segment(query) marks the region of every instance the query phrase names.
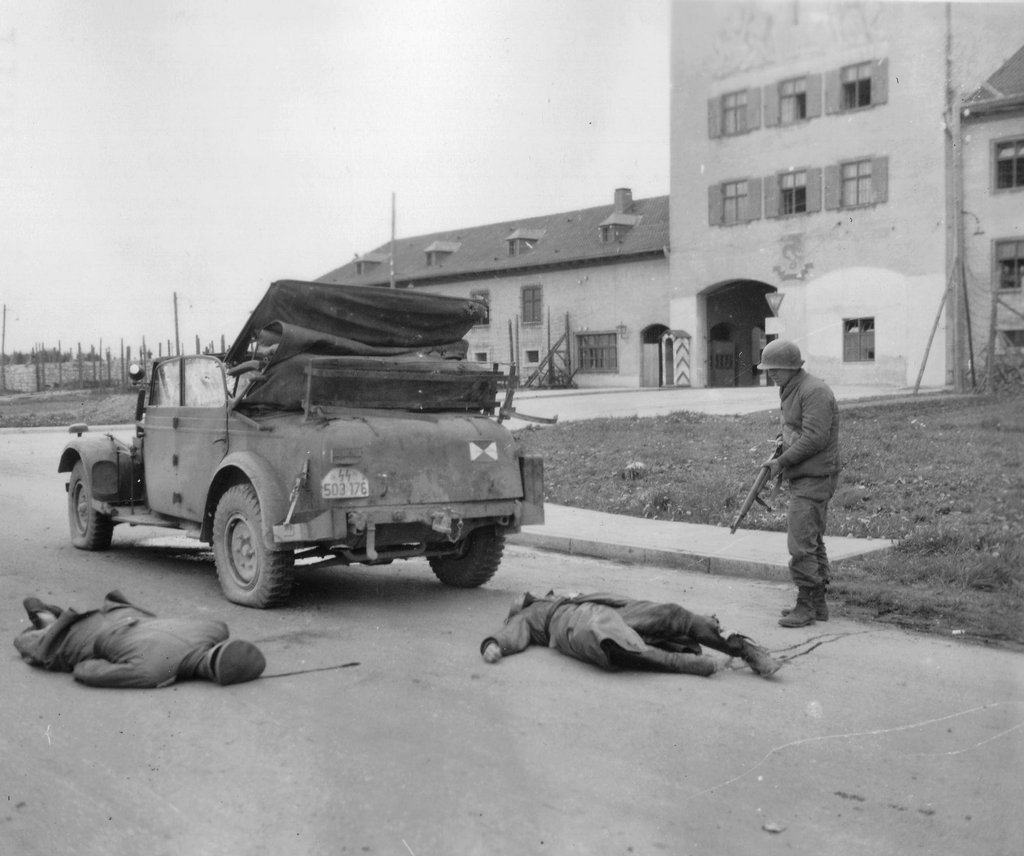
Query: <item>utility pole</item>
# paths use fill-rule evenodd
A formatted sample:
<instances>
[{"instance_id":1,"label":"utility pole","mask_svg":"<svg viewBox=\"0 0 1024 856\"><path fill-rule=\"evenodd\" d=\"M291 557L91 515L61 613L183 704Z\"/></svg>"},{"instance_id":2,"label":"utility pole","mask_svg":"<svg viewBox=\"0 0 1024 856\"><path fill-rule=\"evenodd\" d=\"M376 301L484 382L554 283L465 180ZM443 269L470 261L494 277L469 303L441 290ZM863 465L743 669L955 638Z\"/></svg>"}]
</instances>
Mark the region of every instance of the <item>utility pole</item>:
<instances>
[{"instance_id":1,"label":"utility pole","mask_svg":"<svg viewBox=\"0 0 1024 856\"><path fill-rule=\"evenodd\" d=\"M3 306L2 331L0 334L0 392L6 392L6 353L5 349L6 331L6 320L7 308L5 303Z\"/></svg>"},{"instance_id":2,"label":"utility pole","mask_svg":"<svg viewBox=\"0 0 1024 856\"><path fill-rule=\"evenodd\" d=\"M389 280L390 288L394 289L396 287L395 280L395 267L394 260L396 224L396 212L395 193L392 191L391 206L391 235L389 257Z\"/></svg>"},{"instance_id":3,"label":"utility pole","mask_svg":"<svg viewBox=\"0 0 1024 856\"><path fill-rule=\"evenodd\" d=\"M180 356L181 349L180 348L179 325L178 316L178 305L176 292L173 292L174 317L175 335L175 355Z\"/></svg>"}]
</instances>

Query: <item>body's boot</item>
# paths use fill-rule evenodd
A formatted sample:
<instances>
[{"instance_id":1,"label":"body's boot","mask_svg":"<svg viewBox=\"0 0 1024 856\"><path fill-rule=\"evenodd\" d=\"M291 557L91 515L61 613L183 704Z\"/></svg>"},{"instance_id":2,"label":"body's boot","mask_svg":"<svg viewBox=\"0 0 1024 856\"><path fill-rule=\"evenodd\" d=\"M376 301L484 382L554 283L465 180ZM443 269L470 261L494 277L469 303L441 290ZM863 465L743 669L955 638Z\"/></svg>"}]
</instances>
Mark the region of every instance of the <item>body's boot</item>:
<instances>
[{"instance_id":1,"label":"body's boot","mask_svg":"<svg viewBox=\"0 0 1024 856\"><path fill-rule=\"evenodd\" d=\"M778 622L781 627L801 627L814 624L815 620L814 608L812 602L812 589L808 587L800 587L798 593L796 605L783 617Z\"/></svg>"},{"instance_id":2,"label":"body's boot","mask_svg":"<svg viewBox=\"0 0 1024 856\"><path fill-rule=\"evenodd\" d=\"M757 645L748 637L737 634L731 634L727 641L730 647L730 653L735 651L734 656L738 656L746 662L755 673L763 677L769 677L779 670L782 664L779 660L773 658L767 650L761 646Z\"/></svg>"},{"instance_id":3,"label":"body's boot","mask_svg":"<svg viewBox=\"0 0 1024 856\"><path fill-rule=\"evenodd\" d=\"M203 655L196 667L195 676L209 680L222 685L226 685L250 681L259 677L265 668L266 662L262 653L254 644L243 640L230 639L218 643Z\"/></svg>"},{"instance_id":4,"label":"body's boot","mask_svg":"<svg viewBox=\"0 0 1024 856\"><path fill-rule=\"evenodd\" d=\"M811 604L813 611L815 620L824 622L829 620L829 611L826 599L826 587L823 583L811 589ZM793 608L785 608L780 611L781 616L787 616L791 613Z\"/></svg>"}]
</instances>

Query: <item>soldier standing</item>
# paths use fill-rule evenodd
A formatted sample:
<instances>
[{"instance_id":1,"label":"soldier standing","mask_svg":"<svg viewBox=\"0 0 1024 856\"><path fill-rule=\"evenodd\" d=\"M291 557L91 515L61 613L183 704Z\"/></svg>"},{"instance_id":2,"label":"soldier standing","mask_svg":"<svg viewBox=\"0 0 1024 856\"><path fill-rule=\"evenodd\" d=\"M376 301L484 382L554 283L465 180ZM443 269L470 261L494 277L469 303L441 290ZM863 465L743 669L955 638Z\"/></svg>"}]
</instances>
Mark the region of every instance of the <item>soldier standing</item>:
<instances>
[{"instance_id":1,"label":"soldier standing","mask_svg":"<svg viewBox=\"0 0 1024 856\"><path fill-rule=\"evenodd\" d=\"M804 362L797 344L776 339L765 346L758 369L767 371L771 380L779 386L782 417L782 454L764 463L770 468L771 479L781 475L788 480L790 493L787 521L787 540L790 556L789 569L798 591L796 605L783 611L779 624L784 627L800 627L829 619L826 590L830 580L830 568L824 543L828 504L835 492L841 467L839 445L839 412L833 392L824 381L809 374L802 367Z\"/></svg>"}]
</instances>

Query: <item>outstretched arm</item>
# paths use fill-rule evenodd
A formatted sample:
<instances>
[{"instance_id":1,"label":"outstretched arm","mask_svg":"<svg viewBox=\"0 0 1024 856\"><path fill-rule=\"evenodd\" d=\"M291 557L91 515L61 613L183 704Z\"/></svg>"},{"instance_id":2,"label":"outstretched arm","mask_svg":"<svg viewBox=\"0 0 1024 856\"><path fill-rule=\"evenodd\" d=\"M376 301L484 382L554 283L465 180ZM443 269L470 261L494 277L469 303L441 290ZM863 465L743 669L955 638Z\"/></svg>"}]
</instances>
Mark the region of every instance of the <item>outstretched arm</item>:
<instances>
[{"instance_id":1,"label":"outstretched arm","mask_svg":"<svg viewBox=\"0 0 1024 856\"><path fill-rule=\"evenodd\" d=\"M523 614L522 612L512 618L502 629L495 634L484 639L480 647L481 652L486 662L491 663L496 663L505 655L511 655L525 650L531 642L531 635L529 626Z\"/></svg>"}]
</instances>

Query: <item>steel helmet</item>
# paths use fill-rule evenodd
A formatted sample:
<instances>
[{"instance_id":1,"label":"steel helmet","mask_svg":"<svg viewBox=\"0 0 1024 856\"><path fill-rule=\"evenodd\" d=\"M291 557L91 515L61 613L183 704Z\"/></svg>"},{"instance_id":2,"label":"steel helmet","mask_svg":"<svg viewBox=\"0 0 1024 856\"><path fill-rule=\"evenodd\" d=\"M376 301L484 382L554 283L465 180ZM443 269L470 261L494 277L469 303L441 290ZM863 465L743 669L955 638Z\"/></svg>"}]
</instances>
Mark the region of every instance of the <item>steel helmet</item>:
<instances>
[{"instance_id":1,"label":"steel helmet","mask_svg":"<svg viewBox=\"0 0 1024 856\"><path fill-rule=\"evenodd\" d=\"M762 352L760 364L756 367L760 370L775 369L789 369L793 370L801 368L804 363L798 346L790 341L782 340L774 340L766 345Z\"/></svg>"}]
</instances>

